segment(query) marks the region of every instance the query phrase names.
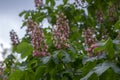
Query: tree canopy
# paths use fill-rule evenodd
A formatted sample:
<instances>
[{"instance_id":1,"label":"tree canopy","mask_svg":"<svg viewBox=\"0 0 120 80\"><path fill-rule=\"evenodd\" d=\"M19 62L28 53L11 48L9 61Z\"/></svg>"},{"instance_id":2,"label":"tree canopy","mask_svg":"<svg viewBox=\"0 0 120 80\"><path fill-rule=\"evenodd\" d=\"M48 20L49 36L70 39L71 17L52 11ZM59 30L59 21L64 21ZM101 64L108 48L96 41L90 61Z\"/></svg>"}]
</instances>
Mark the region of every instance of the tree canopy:
<instances>
[{"instance_id":1,"label":"tree canopy","mask_svg":"<svg viewBox=\"0 0 120 80\"><path fill-rule=\"evenodd\" d=\"M39 0L34 0L35 4L35 10L25 10L20 13L19 16L24 17L23 23L21 28L26 28L26 34L21 40L14 30L10 31L10 35L12 43L12 51L10 55L3 61L6 66L3 77L9 80L120 80L120 17L119 19L120 11L120 0L43 0L45 1ZM13 54L19 54L24 61L20 61ZM44 27L43 24L49 25ZM44 21L47 20L47 23Z\"/></svg>"}]
</instances>

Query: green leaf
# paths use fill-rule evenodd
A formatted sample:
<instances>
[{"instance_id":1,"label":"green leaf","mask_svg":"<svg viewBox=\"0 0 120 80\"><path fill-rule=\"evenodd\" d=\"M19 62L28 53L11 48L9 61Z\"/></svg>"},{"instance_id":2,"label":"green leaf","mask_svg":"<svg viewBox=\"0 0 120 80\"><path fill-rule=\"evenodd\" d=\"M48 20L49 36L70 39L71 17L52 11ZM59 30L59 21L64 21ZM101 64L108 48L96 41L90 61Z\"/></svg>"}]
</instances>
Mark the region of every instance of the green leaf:
<instances>
[{"instance_id":1,"label":"green leaf","mask_svg":"<svg viewBox=\"0 0 120 80\"><path fill-rule=\"evenodd\" d=\"M116 28L113 29L118 30L120 29L120 20L119 20L115 23L114 27Z\"/></svg>"},{"instance_id":2,"label":"green leaf","mask_svg":"<svg viewBox=\"0 0 120 80\"><path fill-rule=\"evenodd\" d=\"M108 63L115 73L120 74L120 67L119 67L114 63L110 62Z\"/></svg>"},{"instance_id":3,"label":"green leaf","mask_svg":"<svg viewBox=\"0 0 120 80\"><path fill-rule=\"evenodd\" d=\"M55 0L50 0L51 2L51 3L52 8L55 4Z\"/></svg>"},{"instance_id":4,"label":"green leaf","mask_svg":"<svg viewBox=\"0 0 120 80\"><path fill-rule=\"evenodd\" d=\"M99 64L91 71L93 71L99 76L103 73L109 68L110 68L109 64L105 62L101 64Z\"/></svg>"},{"instance_id":5,"label":"green leaf","mask_svg":"<svg viewBox=\"0 0 120 80\"><path fill-rule=\"evenodd\" d=\"M63 63L68 63L72 61L70 56L68 52L67 54L67 52L63 50L62 53L63 51L63 58L62 59Z\"/></svg>"},{"instance_id":6,"label":"green leaf","mask_svg":"<svg viewBox=\"0 0 120 80\"><path fill-rule=\"evenodd\" d=\"M99 78L97 74L95 73L94 73L87 79L90 80L99 80Z\"/></svg>"},{"instance_id":7,"label":"green leaf","mask_svg":"<svg viewBox=\"0 0 120 80\"><path fill-rule=\"evenodd\" d=\"M98 43L98 48L97 46L94 50L94 54L95 53L99 52L104 51L105 47L103 46L106 44L102 43Z\"/></svg>"},{"instance_id":8,"label":"green leaf","mask_svg":"<svg viewBox=\"0 0 120 80\"><path fill-rule=\"evenodd\" d=\"M50 79L51 80L55 80L55 75L57 71L55 68L50 70L49 69Z\"/></svg>"},{"instance_id":9,"label":"green leaf","mask_svg":"<svg viewBox=\"0 0 120 80\"><path fill-rule=\"evenodd\" d=\"M53 70L55 69L56 65L58 65L58 63L56 63L55 64L54 59L50 59L50 60L47 65L46 72L47 73L48 73Z\"/></svg>"},{"instance_id":10,"label":"green leaf","mask_svg":"<svg viewBox=\"0 0 120 80\"><path fill-rule=\"evenodd\" d=\"M54 58L52 58L55 63L58 64L59 62L59 58L63 57L62 56L62 53L58 50L59 51L54 51L52 57Z\"/></svg>"},{"instance_id":11,"label":"green leaf","mask_svg":"<svg viewBox=\"0 0 120 80\"><path fill-rule=\"evenodd\" d=\"M21 53L21 57L24 58L32 54L33 49L32 45L26 42L21 42L17 47L17 52L20 53Z\"/></svg>"},{"instance_id":12,"label":"green leaf","mask_svg":"<svg viewBox=\"0 0 120 80\"><path fill-rule=\"evenodd\" d=\"M31 67L37 66L37 60L30 60L28 64L26 65L29 67L30 67L33 66Z\"/></svg>"},{"instance_id":13,"label":"green leaf","mask_svg":"<svg viewBox=\"0 0 120 80\"><path fill-rule=\"evenodd\" d=\"M52 56L53 58L57 58L57 54L58 55L60 51L58 50L56 51L54 51Z\"/></svg>"},{"instance_id":14,"label":"green leaf","mask_svg":"<svg viewBox=\"0 0 120 80\"><path fill-rule=\"evenodd\" d=\"M26 27L26 22L23 22L22 27L21 25L21 30L25 25Z\"/></svg>"},{"instance_id":15,"label":"green leaf","mask_svg":"<svg viewBox=\"0 0 120 80\"><path fill-rule=\"evenodd\" d=\"M89 71L87 75L80 80L86 80L94 74L92 73L96 73L99 77L100 76L110 68L114 71L114 72L119 74L120 72L120 68L117 67L114 63L110 62L105 62L101 63L96 66L90 71Z\"/></svg>"},{"instance_id":16,"label":"green leaf","mask_svg":"<svg viewBox=\"0 0 120 80\"><path fill-rule=\"evenodd\" d=\"M85 76L87 74L89 75L93 73L94 72L90 73L90 71L97 65L96 62L97 61L91 62L90 61L86 63L82 68L82 75ZM90 74L88 74L88 73L89 73Z\"/></svg>"},{"instance_id":17,"label":"green leaf","mask_svg":"<svg viewBox=\"0 0 120 80\"><path fill-rule=\"evenodd\" d=\"M85 0L89 3L90 3L94 0Z\"/></svg>"},{"instance_id":18,"label":"green leaf","mask_svg":"<svg viewBox=\"0 0 120 80\"><path fill-rule=\"evenodd\" d=\"M109 69L104 72L99 78L101 80L119 80L120 79L120 75L115 73L110 67Z\"/></svg>"},{"instance_id":19,"label":"green leaf","mask_svg":"<svg viewBox=\"0 0 120 80\"><path fill-rule=\"evenodd\" d=\"M43 63L44 64L48 63L51 57L52 56L46 56L48 57L44 57L41 59Z\"/></svg>"},{"instance_id":20,"label":"green leaf","mask_svg":"<svg viewBox=\"0 0 120 80\"><path fill-rule=\"evenodd\" d=\"M29 11L28 13L27 11L24 17L26 19L28 19L30 15Z\"/></svg>"},{"instance_id":21,"label":"green leaf","mask_svg":"<svg viewBox=\"0 0 120 80\"><path fill-rule=\"evenodd\" d=\"M24 75L23 80L35 80L35 75L33 71L31 70L26 70L25 72L24 70Z\"/></svg>"},{"instance_id":22,"label":"green leaf","mask_svg":"<svg viewBox=\"0 0 120 80\"><path fill-rule=\"evenodd\" d=\"M96 58L98 57L94 57L90 58L87 56L85 56L82 61L82 62L84 65L88 62L91 61L89 62L93 62L98 59Z\"/></svg>"},{"instance_id":23,"label":"green leaf","mask_svg":"<svg viewBox=\"0 0 120 80\"><path fill-rule=\"evenodd\" d=\"M43 77L44 72L45 74L46 66L40 66L36 69L35 76L35 80L39 80L42 76Z\"/></svg>"},{"instance_id":24,"label":"green leaf","mask_svg":"<svg viewBox=\"0 0 120 80\"><path fill-rule=\"evenodd\" d=\"M109 38L105 43L105 51L110 59L113 59L114 57L114 52L115 52L112 39Z\"/></svg>"},{"instance_id":25,"label":"green leaf","mask_svg":"<svg viewBox=\"0 0 120 80\"><path fill-rule=\"evenodd\" d=\"M55 0L46 0L46 4L49 5L50 2L50 6L53 7L55 6Z\"/></svg>"},{"instance_id":26,"label":"green leaf","mask_svg":"<svg viewBox=\"0 0 120 80\"><path fill-rule=\"evenodd\" d=\"M86 76L80 79L81 80L88 80L88 78L95 72L89 72Z\"/></svg>"},{"instance_id":27,"label":"green leaf","mask_svg":"<svg viewBox=\"0 0 120 80\"><path fill-rule=\"evenodd\" d=\"M13 45L15 46L12 46L12 52L15 53L17 49L17 45Z\"/></svg>"},{"instance_id":28,"label":"green leaf","mask_svg":"<svg viewBox=\"0 0 120 80\"><path fill-rule=\"evenodd\" d=\"M106 66L106 64L102 63L104 64L99 64L94 68L90 71L89 71L87 75L81 79L79 80L88 80L89 77L93 75L93 73L95 73L99 76L107 70L110 66Z\"/></svg>"},{"instance_id":29,"label":"green leaf","mask_svg":"<svg viewBox=\"0 0 120 80\"><path fill-rule=\"evenodd\" d=\"M68 48L74 53L76 53L76 50L75 49L72 45Z\"/></svg>"},{"instance_id":30,"label":"green leaf","mask_svg":"<svg viewBox=\"0 0 120 80\"><path fill-rule=\"evenodd\" d=\"M18 70L14 70L16 71L12 72L8 78L8 80L21 80L22 76L23 78L23 73L25 72Z\"/></svg>"},{"instance_id":31,"label":"green leaf","mask_svg":"<svg viewBox=\"0 0 120 80\"><path fill-rule=\"evenodd\" d=\"M88 62L93 62L97 60L105 59L106 57L103 53L102 55L98 57L99 56L92 57L84 56L84 57L82 61L83 65L84 65Z\"/></svg>"},{"instance_id":32,"label":"green leaf","mask_svg":"<svg viewBox=\"0 0 120 80\"><path fill-rule=\"evenodd\" d=\"M68 0L63 0L64 5L67 4Z\"/></svg>"},{"instance_id":33,"label":"green leaf","mask_svg":"<svg viewBox=\"0 0 120 80\"><path fill-rule=\"evenodd\" d=\"M50 0L46 0L46 4L49 5L47 4L51 1Z\"/></svg>"},{"instance_id":34,"label":"green leaf","mask_svg":"<svg viewBox=\"0 0 120 80\"><path fill-rule=\"evenodd\" d=\"M21 18L26 12L26 11L22 11L19 15Z\"/></svg>"}]
</instances>

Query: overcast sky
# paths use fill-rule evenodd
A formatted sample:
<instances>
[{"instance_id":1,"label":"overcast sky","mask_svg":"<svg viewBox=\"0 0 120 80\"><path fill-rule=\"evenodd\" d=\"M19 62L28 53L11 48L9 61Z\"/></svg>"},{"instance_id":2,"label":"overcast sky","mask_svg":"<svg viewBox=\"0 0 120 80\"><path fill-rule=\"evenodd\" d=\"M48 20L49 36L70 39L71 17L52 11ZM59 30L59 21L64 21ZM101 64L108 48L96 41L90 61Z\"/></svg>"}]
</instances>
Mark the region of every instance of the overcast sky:
<instances>
[{"instance_id":1,"label":"overcast sky","mask_svg":"<svg viewBox=\"0 0 120 80\"><path fill-rule=\"evenodd\" d=\"M9 32L12 28L13 29L19 34L19 37L22 37L24 33L24 30L20 30L20 28L22 24L22 18L21 18L18 16L21 11L25 10L34 9L34 0L0 0L0 43L2 43L5 45L3 46L9 48L10 46ZM1 56L0 59L1 61ZM0 50L1 52L1 48Z\"/></svg>"}]
</instances>

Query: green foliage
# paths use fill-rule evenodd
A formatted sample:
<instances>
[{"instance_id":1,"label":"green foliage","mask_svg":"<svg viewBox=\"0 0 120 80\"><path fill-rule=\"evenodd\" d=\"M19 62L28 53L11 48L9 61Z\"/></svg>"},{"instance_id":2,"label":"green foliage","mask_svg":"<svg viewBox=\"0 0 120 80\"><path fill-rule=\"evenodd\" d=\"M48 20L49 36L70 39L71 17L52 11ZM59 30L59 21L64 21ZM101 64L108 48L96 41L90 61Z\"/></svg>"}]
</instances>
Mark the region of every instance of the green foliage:
<instances>
[{"instance_id":1,"label":"green foliage","mask_svg":"<svg viewBox=\"0 0 120 80\"><path fill-rule=\"evenodd\" d=\"M115 54L113 43L111 39L109 39L106 41L105 48L106 55L107 53L108 55L111 59L114 58L114 52Z\"/></svg>"},{"instance_id":2,"label":"green foliage","mask_svg":"<svg viewBox=\"0 0 120 80\"><path fill-rule=\"evenodd\" d=\"M23 73L23 72L19 70L15 70L17 71L11 73L8 78L8 80L22 80L21 77L22 79Z\"/></svg>"},{"instance_id":3,"label":"green foliage","mask_svg":"<svg viewBox=\"0 0 120 80\"><path fill-rule=\"evenodd\" d=\"M4 61L6 68L4 72L5 72L5 76L7 77L7 80L120 80L120 34L118 33L120 29L120 20L118 19L120 12L120 1L118 0L82 0L83 2L84 3L80 5L82 6L75 7L74 3L70 3L68 2L72 0L59 0L63 2L62 4L57 3L58 0L51 0L45 0L45 4L41 7L40 8L38 7L34 10L26 10L20 13L19 16L24 17L25 21L29 18L30 18L35 22L39 24L43 23L45 25L44 20L47 19L48 23L46 23L50 26L44 26L46 27L42 29L45 35L45 40L48 46L48 51L50 54L49 56L39 57L34 57L32 56L33 48L33 44L31 44L31 40L30 36L26 35L22 38L19 44L12 47L12 52ZM51 26L55 26L56 25L57 15L62 12L66 15L66 16L69 21L70 31L70 35L68 40L69 46L69 48L57 49L54 45L52 37L53 35ZM88 27L93 29L94 31L95 29L95 35L97 39L97 47L93 49L94 56L91 57L87 55L88 53L86 50L86 46L84 42L85 41L83 37L82 36L82 31L88 28ZM110 11L115 15L111 16L110 17L109 8L111 5L115 6L115 10L114 12ZM22 60L17 60L17 58L15 58L14 53L20 54L21 58L26 60L19 62ZM99 22L98 18L102 19L101 18L100 15L95 15L100 12L98 11L102 11L103 17L102 17L104 20ZM23 22L23 28L27 26L26 23L27 22ZM83 4L87 5L88 6L82 7ZM98 56L98 53L102 53L100 54Z\"/></svg>"},{"instance_id":4,"label":"green foliage","mask_svg":"<svg viewBox=\"0 0 120 80\"><path fill-rule=\"evenodd\" d=\"M114 27L115 25L115 30L117 30L118 29L119 31L120 27L120 20L119 20L115 23Z\"/></svg>"},{"instance_id":5,"label":"green foliage","mask_svg":"<svg viewBox=\"0 0 120 80\"><path fill-rule=\"evenodd\" d=\"M31 55L31 54L33 50L32 44L31 46L29 43L25 42L21 42L17 47L17 48L16 52L21 54L21 57L24 58L30 55Z\"/></svg>"}]
</instances>

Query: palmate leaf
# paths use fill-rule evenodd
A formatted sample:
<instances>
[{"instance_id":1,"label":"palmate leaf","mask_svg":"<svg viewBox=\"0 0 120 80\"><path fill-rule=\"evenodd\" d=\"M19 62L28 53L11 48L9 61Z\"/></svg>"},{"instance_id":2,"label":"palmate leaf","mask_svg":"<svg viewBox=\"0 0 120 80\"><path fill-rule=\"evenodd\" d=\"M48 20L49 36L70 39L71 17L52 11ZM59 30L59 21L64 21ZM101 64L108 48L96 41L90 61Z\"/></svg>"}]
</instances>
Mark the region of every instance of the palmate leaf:
<instances>
[{"instance_id":1,"label":"palmate leaf","mask_svg":"<svg viewBox=\"0 0 120 80\"><path fill-rule=\"evenodd\" d=\"M32 54L33 49L32 45L26 42L21 42L17 47L17 51L16 52L21 54L21 57L24 58Z\"/></svg>"},{"instance_id":2,"label":"palmate leaf","mask_svg":"<svg viewBox=\"0 0 120 80\"><path fill-rule=\"evenodd\" d=\"M106 59L106 56L104 52L102 55L93 57L92 58L87 56L84 56L82 62L83 66L84 65L88 62L90 61L91 62L98 61L96 60Z\"/></svg>"},{"instance_id":3,"label":"palmate leaf","mask_svg":"<svg viewBox=\"0 0 120 80\"><path fill-rule=\"evenodd\" d=\"M111 68L107 69L99 78L99 80L120 80L120 75L115 73Z\"/></svg>"},{"instance_id":4,"label":"palmate leaf","mask_svg":"<svg viewBox=\"0 0 120 80\"><path fill-rule=\"evenodd\" d=\"M110 68L117 74L120 74L120 68L115 65L114 63L110 62L105 62L101 63L96 66L89 72L88 73L85 77L84 77L79 80L88 80L88 78L92 76L94 73L98 75L96 76L100 76Z\"/></svg>"}]
</instances>

